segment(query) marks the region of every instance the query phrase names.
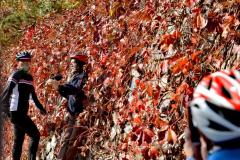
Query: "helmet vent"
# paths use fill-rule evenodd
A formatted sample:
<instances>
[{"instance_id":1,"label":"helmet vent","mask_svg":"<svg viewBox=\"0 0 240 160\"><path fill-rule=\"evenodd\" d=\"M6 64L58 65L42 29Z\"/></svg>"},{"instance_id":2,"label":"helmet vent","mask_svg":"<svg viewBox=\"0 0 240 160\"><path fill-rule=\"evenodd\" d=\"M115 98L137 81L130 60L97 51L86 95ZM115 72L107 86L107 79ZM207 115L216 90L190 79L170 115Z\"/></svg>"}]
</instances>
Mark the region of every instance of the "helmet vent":
<instances>
[{"instance_id":1,"label":"helmet vent","mask_svg":"<svg viewBox=\"0 0 240 160\"><path fill-rule=\"evenodd\" d=\"M209 120L209 128L220 131L229 131L231 130L227 128L211 120Z\"/></svg>"},{"instance_id":2,"label":"helmet vent","mask_svg":"<svg viewBox=\"0 0 240 160\"><path fill-rule=\"evenodd\" d=\"M232 98L230 94L225 88L226 87L222 87L222 92L227 98L231 99Z\"/></svg>"},{"instance_id":3,"label":"helmet vent","mask_svg":"<svg viewBox=\"0 0 240 160\"><path fill-rule=\"evenodd\" d=\"M236 80L238 78L234 77L236 76L232 74L231 76L230 74L230 77Z\"/></svg>"},{"instance_id":4,"label":"helmet vent","mask_svg":"<svg viewBox=\"0 0 240 160\"><path fill-rule=\"evenodd\" d=\"M209 82L208 90L209 88L210 90L212 83L212 77Z\"/></svg>"},{"instance_id":5,"label":"helmet vent","mask_svg":"<svg viewBox=\"0 0 240 160\"><path fill-rule=\"evenodd\" d=\"M200 108L198 104L194 104L193 107L195 107L199 109Z\"/></svg>"},{"instance_id":6,"label":"helmet vent","mask_svg":"<svg viewBox=\"0 0 240 160\"><path fill-rule=\"evenodd\" d=\"M221 107L222 106L217 106L212 103L208 101L206 101L206 102L210 109L220 116L224 118L226 120L232 123L232 124L237 126L240 127L240 112L238 111L225 108Z\"/></svg>"}]
</instances>

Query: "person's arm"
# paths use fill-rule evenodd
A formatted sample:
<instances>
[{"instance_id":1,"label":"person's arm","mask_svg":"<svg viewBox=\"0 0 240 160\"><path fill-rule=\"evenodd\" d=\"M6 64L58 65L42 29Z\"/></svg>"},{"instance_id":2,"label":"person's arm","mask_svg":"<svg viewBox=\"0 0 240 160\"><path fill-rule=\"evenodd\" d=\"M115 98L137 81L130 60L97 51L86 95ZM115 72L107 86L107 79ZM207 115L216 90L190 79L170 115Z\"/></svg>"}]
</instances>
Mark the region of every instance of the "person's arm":
<instances>
[{"instance_id":1,"label":"person's arm","mask_svg":"<svg viewBox=\"0 0 240 160\"><path fill-rule=\"evenodd\" d=\"M75 78L74 82L68 83L61 85L59 85L58 90L61 96L66 97L66 98L70 95L75 95L81 93L83 84L83 78L85 77L78 77L77 80Z\"/></svg>"},{"instance_id":2,"label":"person's arm","mask_svg":"<svg viewBox=\"0 0 240 160\"><path fill-rule=\"evenodd\" d=\"M40 113L46 114L47 113L43 106L42 105L39 101L36 95L34 87L32 87L31 97L34 102L36 107L42 112Z\"/></svg>"},{"instance_id":3,"label":"person's arm","mask_svg":"<svg viewBox=\"0 0 240 160\"><path fill-rule=\"evenodd\" d=\"M69 95L73 95L77 94L80 90L80 88L81 90L80 85L75 84L77 85L66 84L62 84L64 85L59 85L59 86L58 90L60 94L64 97L67 97Z\"/></svg>"},{"instance_id":4,"label":"person's arm","mask_svg":"<svg viewBox=\"0 0 240 160\"><path fill-rule=\"evenodd\" d=\"M13 74L13 75L9 77L7 84L2 93L0 97L1 108L2 112L7 113L9 117L9 105L10 97L13 91L13 88L17 85L18 81L17 75L15 74Z\"/></svg>"}]
</instances>

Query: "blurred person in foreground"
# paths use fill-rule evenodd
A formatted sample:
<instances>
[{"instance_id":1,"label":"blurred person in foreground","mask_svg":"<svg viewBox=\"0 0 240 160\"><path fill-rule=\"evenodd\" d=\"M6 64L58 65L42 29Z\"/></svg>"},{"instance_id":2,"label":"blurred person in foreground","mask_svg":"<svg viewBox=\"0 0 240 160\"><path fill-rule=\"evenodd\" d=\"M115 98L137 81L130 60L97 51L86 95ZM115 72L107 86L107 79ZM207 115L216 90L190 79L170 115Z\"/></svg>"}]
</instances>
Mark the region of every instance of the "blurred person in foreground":
<instances>
[{"instance_id":1,"label":"blurred person in foreground","mask_svg":"<svg viewBox=\"0 0 240 160\"><path fill-rule=\"evenodd\" d=\"M203 78L198 85L194 92L193 99L190 104L189 117L189 129L186 130L186 141L184 146L184 150L187 158L187 160L199 160L203 159L212 160L240 160L240 71L236 70L225 70L223 71L215 72Z\"/></svg>"},{"instance_id":2,"label":"blurred person in foreground","mask_svg":"<svg viewBox=\"0 0 240 160\"><path fill-rule=\"evenodd\" d=\"M31 56L30 52L26 51L22 51L17 54L16 59L18 62L18 69L11 74L8 80L8 82L1 96L1 105L2 109L10 118L14 128L14 141L12 155L13 160L20 160L22 152L22 147L24 140L25 133L30 137L29 150L29 160L35 160L39 142L40 138L40 133L38 129L34 123L28 115L29 105L29 100L32 99L39 110L43 114L47 113L37 98L33 84L33 77L29 72L31 64Z\"/></svg>"},{"instance_id":3,"label":"blurred person in foreground","mask_svg":"<svg viewBox=\"0 0 240 160\"><path fill-rule=\"evenodd\" d=\"M67 120L67 127L65 131L65 134L61 141L61 147L57 157L57 159L66 160L68 155L67 155L69 148L70 144L73 142L76 137L77 128L73 126L76 124L78 114L82 112L83 112L84 106L85 95L83 89L83 87L86 82L87 78L87 74L85 68L85 66L88 62L88 58L86 55L82 54L77 54L70 57L69 77L66 83L60 85L60 81L50 79L47 81L47 85L51 85L54 87L53 88L57 89L60 95L66 100L67 100L67 109L68 113Z\"/></svg>"}]
</instances>

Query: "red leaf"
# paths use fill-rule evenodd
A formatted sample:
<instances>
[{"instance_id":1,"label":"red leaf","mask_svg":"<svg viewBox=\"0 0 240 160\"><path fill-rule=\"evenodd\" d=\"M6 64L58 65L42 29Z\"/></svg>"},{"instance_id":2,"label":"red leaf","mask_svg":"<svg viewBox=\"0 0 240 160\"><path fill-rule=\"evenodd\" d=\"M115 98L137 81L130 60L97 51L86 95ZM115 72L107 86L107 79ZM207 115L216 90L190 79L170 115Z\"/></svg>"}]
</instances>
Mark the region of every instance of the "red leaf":
<instances>
[{"instance_id":1,"label":"red leaf","mask_svg":"<svg viewBox=\"0 0 240 160\"><path fill-rule=\"evenodd\" d=\"M195 4L195 0L185 0L185 3L187 7L191 7Z\"/></svg>"},{"instance_id":2,"label":"red leaf","mask_svg":"<svg viewBox=\"0 0 240 160\"><path fill-rule=\"evenodd\" d=\"M176 30L175 31L174 30L172 34L171 34L175 40L176 40L181 37L182 33L180 31Z\"/></svg>"},{"instance_id":3,"label":"red leaf","mask_svg":"<svg viewBox=\"0 0 240 160\"><path fill-rule=\"evenodd\" d=\"M31 27L30 27L27 31L25 35L25 38L27 42L31 41L33 36L35 33L35 27L33 26Z\"/></svg>"},{"instance_id":4,"label":"red leaf","mask_svg":"<svg viewBox=\"0 0 240 160\"><path fill-rule=\"evenodd\" d=\"M154 100L158 100L160 96L161 90L161 89L159 85L156 86L157 91L154 93Z\"/></svg>"},{"instance_id":5,"label":"red leaf","mask_svg":"<svg viewBox=\"0 0 240 160\"><path fill-rule=\"evenodd\" d=\"M162 131L158 131L157 136L158 136L158 140L161 141L165 138L166 130Z\"/></svg>"},{"instance_id":6,"label":"red leaf","mask_svg":"<svg viewBox=\"0 0 240 160\"><path fill-rule=\"evenodd\" d=\"M146 86L144 82L140 82L140 86L141 90L143 90L147 87Z\"/></svg>"},{"instance_id":7,"label":"red leaf","mask_svg":"<svg viewBox=\"0 0 240 160\"><path fill-rule=\"evenodd\" d=\"M202 51L197 51L193 53L192 53L191 57L193 61L197 62L198 58L199 55L203 53Z\"/></svg>"},{"instance_id":8,"label":"red leaf","mask_svg":"<svg viewBox=\"0 0 240 160\"><path fill-rule=\"evenodd\" d=\"M143 128L142 126L138 126L133 128L133 132L137 133L135 134L140 134L142 132Z\"/></svg>"},{"instance_id":9,"label":"red leaf","mask_svg":"<svg viewBox=\"0 0 240 160\"><path fill-rule=\"evenodd\" d=\"M217 13L211 12L208 14L208 22L206 27L210 33L211 32L218 31L216 32L220 33L222 32L222 28L220 27L221 19L220 17Z\"/></svg>"},{"instance_id":10,"label":"red leaf","mask_svg":"<svg viewBox=\"0 0 240 160\"><path fill-rule=\"evenodd\" d=\"M202 10L200 7L196 7L192 9L192 12L198 14L200 14Z\"/></svg>"},{"instance_id":11,"label":"red leaf","mask_svg":"<svg viewBox=\"0 0 240 160\"><path fill-rule=\"evenodd\" d=\"M154 133L153 131L147 128L146 127L143 131L145 134L152 138L155 134Z\"/></svg>"},{"instance_id":12,"label":"red leaf","mask_svg":"<svg viewBox=\"0 0 240 160\"><path fill-rule=\"evenodd\" d=\"M156 158L159 154L159 152L155 146L151 146L149 150L149 156L152 158Z\"/></svg>"},{"instance_id":13,"label":"red leaf","mask_svg":"<svg viewBox=\"0 0 240 160\"><path fill-rule=\"evenodd\" d=\"M136 86L139 86L140 82L140 80L138 79L135 80Z\"/></svg>"},{"instance_id":14,"label":"red leaf","mask_svg":"<svg viewBox=\"0 0 240 160\"><path fill-rule=\"evenodd\" d=\"M148 160L150 159L148 152L149 152L149 147L144 147L142 150L143 159Z\"/></svg>"}]
</instances>

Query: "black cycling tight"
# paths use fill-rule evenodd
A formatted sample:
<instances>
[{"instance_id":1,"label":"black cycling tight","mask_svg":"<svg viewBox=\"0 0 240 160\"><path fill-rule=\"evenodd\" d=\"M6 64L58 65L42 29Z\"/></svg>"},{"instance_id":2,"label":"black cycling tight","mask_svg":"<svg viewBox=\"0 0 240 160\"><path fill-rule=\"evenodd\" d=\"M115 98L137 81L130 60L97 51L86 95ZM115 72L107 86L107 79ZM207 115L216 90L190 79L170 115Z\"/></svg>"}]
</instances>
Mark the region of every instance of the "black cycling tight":
<instances>
[{"instance_id":1,"label":"black cycling tight","mask_svg":"<svg viewBox=\"0 0 240 160\"><path fill-rule=\"evenodd\" d=\"M11 112L11 120L14 126L14 140L12 156L13 156L13 160L20 160L22 151L22 147L24 139L25 134L27 134L31 139L29 145L29 159L31 160L35 160L36 158L36 153L37 151L40 138L40 133L33 121L31 120L29 116L25 115L21 115L18 113Z\"/></svg>"}]
</instances>

